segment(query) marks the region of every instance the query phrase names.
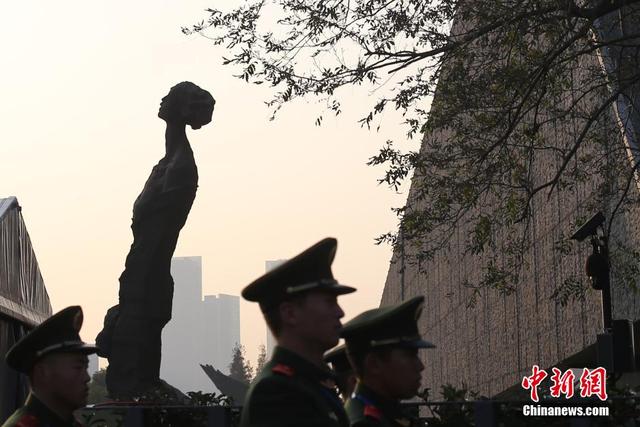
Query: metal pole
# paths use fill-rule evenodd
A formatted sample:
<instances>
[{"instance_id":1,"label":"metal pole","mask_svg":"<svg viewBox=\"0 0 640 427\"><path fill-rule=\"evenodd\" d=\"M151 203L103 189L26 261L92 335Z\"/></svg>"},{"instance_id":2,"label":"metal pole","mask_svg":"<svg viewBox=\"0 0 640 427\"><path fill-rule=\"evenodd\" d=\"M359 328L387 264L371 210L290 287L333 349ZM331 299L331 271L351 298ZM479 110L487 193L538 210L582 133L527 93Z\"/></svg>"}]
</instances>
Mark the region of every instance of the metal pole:
<instances>
[{"instance_id":1,"label":"metal pole","mask_svg":"<svg viewBox=\"0 0 640 427\"><path fill-rule=\"evenodd\" d=\"M405 256L404 239L404 235L402 226L401 225L399 235L400 233L400 243L401 255L400 253L401 261L400 279L401 295L401 301L405 301Z\"/></svg>"}]
</instances>

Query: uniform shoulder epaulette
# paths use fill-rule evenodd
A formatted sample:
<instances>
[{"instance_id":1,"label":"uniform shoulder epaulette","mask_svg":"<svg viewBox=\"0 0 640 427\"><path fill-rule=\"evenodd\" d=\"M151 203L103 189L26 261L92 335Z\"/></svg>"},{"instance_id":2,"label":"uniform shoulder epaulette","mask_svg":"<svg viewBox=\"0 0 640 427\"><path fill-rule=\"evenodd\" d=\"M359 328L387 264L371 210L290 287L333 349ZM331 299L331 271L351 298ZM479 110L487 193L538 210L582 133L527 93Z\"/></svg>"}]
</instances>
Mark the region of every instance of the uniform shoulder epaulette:
<instances>
[{"instance_id":1,"label":"uniform shoulder epaulette","mask_svg":"<svg viewBox=\"0 0 640 427\"><path fill-rule=\"evenodd\" d=\"M377 421L381 420L382 416L382 414L378 408L372 405L368 404L364 406L364 415L365 417L369 417L374 419Z\"/></svg>"},{"instance_id":2,"label":"uniform shoulder epaulette","mask_svg":"<svg viewBox=\"0 0 640 427\"><path fill-rule=\"evenodd\" d=\"M40 424L38 418L33 415L26 414L19 418L16 424L15 423L15 427L38 427Z\"/></svg>"},{"instance_id":3,"label":"uniform shoulder epaulette","mask_svg":"<svg viewBox=\"0 0 640 427\"><path fill-rule=\"evenodd\" d=\"M272 372L284 375L290 377L292 377L295 373L294 369L291 367L287 365L279 363L272 367Z\"/></svg>"}]
</instances>

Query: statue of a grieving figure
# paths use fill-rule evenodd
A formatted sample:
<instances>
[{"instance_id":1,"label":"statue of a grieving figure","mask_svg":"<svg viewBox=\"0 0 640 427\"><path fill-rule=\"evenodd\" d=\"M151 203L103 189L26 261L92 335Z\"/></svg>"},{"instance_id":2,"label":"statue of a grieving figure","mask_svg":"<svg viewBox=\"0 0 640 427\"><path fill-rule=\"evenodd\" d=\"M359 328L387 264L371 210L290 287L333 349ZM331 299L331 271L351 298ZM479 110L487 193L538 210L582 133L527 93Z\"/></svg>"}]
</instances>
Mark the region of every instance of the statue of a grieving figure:
<instances>
[{"instance_id":1,"label":"statue of a grieving figure","mask_svg":"<svg viewBox=\"0 0 640 427\"><path fill-rule=\"evenodd\" d=\"M109 309L105 318L104 327L96 339L100 356L109 358L106 380L109 396L116 399L130 399L162 388L164 383L159 378L161 358L161 331L172 316L173 280L170 273L171 260L175 249L180 231L185 223L196 194L198 175L193 153L186 135L186 124L197 130L211 121L215 102L211 94L190 82L182 82L171 88L169 94L162 99L158 115L166 124L166 154L153 169L133 207L132 231L134 239L127 257L124 271L120 277L119 304Z\"/></svg>"}]
</instances>

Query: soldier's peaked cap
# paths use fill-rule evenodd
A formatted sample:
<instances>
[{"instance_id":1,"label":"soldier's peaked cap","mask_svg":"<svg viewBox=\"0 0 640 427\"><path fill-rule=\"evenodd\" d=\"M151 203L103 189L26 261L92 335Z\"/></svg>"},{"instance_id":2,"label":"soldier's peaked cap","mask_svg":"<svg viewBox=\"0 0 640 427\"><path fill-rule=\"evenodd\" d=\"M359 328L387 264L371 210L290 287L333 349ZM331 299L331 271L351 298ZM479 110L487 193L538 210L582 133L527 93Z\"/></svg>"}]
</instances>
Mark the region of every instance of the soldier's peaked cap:
<instances>
[{"instance_id":1,"label":"soldier's peaked cap","mask_svg":"<svg viewBox=\"0 0 640 427\"><path fill-rule=\"evenodd\" d=\"M46 355L57 352L78 352L86 354L91 354L97 352L97 347L82 341L79 335L83 320L83 314L80 306L71 306L60 311L47 319L24 336L10 348L6 355L7 365L20 372L28 373L36 362Z\"/></svg>"},{"instance_id":2,"label":"soldier's peaked cap","mask_svg":"<svg viewBox=\"0 0 640 427\"><path fill-rule=\"evenodd\" d=\"M397 305L378 308L366 311L355 317L344 325L341 335L345 340L350 353L385 346L399 346L417 348L435 348L433 344L422 339L419 332L417 321L421 314L424 301L424 296L415 297Z\"/></svg>"},{"instance_id":3,"label":"soldier's peaked cap","mask_svg":"<svg viewBox=\"0 0 640 427\"><path fill-rule=\"evenodd\" d=\"M242 296L249 301L258 302L262 311L266 312L288 298L308 291L319 290L330 292L338 295L354 292L355 288L339 284L332 274L331 265L334 259L337 247L337 240L333 238L325 238L294 257L258 278L243 289Z\"/></svg>"}]
</instances>

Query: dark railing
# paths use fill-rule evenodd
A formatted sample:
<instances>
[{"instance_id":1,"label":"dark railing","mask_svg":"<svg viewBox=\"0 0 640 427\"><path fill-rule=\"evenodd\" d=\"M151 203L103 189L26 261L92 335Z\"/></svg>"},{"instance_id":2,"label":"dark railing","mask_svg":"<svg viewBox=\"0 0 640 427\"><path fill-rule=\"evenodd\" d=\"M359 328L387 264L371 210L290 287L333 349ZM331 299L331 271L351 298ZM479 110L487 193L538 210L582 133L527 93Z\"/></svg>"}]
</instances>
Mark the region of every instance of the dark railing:
<instances>
[{"instance_id":1,"label":"dark railing","mask_svg":"<svg viewBox=\"0 0 640 427\"><path fill-rule=\"evenodd\" d=\"M138 405L134 406L108 405L86 407L79 411L79 417L82 424L88 427L144 427L148 426L161 427L229 427L234 425L233 419L237 419L237 409L224 406L152 406Z\"/></svg>"},{"instance_id":2,"label":"dark railing","mask_svg":"<svg viewBox=\"0 0 640 427\"><path fill-rule=\"evenodd\" d=\"M487 400L404 403L406 410L419 418L425 426L458 427L534 427L541 426L548 427L565 426L569 427L640 426L640 396L632 396L628 397L616 396L603 402L598 399L581 399L583 398L541 400L540 402ZM583 415L569 416L541 415L547 412L559 412L563 410L554 408L568 408L564 410L568 414L581 408ZM586 415L588 408L604 408L596 410L609 412L605 415L591 416ZM533 408L533 415L524 415L524 409L526 405L529 409Z\"/></svg>"},{"instance_id":3,"label":"dark railing","mask_svg":"<svg viewBox=\"0 0 640 427\"><path fill-rule=\"evenodd\" d=\"M487 400L404 403L405 410L420 419L424 427L549 427L564 426L571 427L640 426L640 397L612 397L605 402L589 399L557 399L543 400L538 403L530 401L509 401ZM87 427L144 427L148 426L161 427L233 427L238 425L240 408L224 406L97 406L84 408L80 412L80 419ZM531 405L539 412L545 410L540 408L588 408L600 407L608 408L608 416L525 416L522 409L526 405Z\"/></svg>"}]
</instances>

